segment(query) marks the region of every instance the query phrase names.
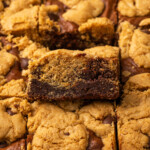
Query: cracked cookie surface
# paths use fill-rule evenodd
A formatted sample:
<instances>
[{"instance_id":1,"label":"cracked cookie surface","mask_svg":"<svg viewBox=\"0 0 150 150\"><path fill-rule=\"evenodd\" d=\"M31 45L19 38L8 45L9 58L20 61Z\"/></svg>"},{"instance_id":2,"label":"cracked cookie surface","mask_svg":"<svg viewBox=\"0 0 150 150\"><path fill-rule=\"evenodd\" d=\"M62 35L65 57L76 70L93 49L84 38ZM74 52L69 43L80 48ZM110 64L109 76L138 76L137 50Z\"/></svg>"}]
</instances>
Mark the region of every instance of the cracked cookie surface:
<instances>
[{"instance_id":1,"label":"cracked cookie surface","mask_svg":"<svg viewBox=\"0 0 150 150\"><path fill-rule=\"evenodd\" d=\"M115 145L114 140L115 142L114 129L114 115L113 106L111 103L103 102L104 103L96 102L92 103L75 110L75 112L71 112L58 107L59 106L49 103L45 103L33 102L32 107L31 113L28 117L28 128L30 136L32 136L32 140L28 144L28 149L39 149L37 150L44 149L42 150L51 149L64 149L83 150L87 149L88 150L99 149L103 148L104 150L109 148L111 149L115 149Z\"/></svg>"},{"instance_id":2,"label":"cracked cookie surface","mask_svg":"<svg viewBox=\"0 0 150 150\"><path fill-rule=\"evenodd\" d=\"M149 149L150 126L149 124L150 120L149 115L150 117L150 110L148 106L149 106L150 102L150 75L149 73L145 73L143 74L139 74L129 78L129 79L125 85L121 103L117 107L117 116L118 120L117 124L118 132L119 148L123 150L131 149L136 150L140 150Z\"/></svg>"}]
</instances>

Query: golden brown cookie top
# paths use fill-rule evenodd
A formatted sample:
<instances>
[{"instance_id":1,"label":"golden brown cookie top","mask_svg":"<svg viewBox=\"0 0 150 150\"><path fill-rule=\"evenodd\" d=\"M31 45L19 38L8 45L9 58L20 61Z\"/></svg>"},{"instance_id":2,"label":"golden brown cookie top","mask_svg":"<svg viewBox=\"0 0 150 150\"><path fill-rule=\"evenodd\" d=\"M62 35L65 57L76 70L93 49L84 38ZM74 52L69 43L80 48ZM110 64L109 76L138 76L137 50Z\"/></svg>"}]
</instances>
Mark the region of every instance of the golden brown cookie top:
<instances>
[{"instance_id":1,"label":"golden brown cookie top","mask_svg":"<svg viewBox=\"0 0 150 150\"><path fill-rule=\"evenodd\" d=\"M142 73L144 74L139 74L129 78L129 79L126 83L124 87L124 94L123 94L121 103L117 108L117 114L119 118L120 121L124 123L124 122L129 121L133 119L136 120L136 119L140 119L144 118L149 117L150 113L150 110L148 106L150 102L150 73Z\"/></svg>"},{"instance_id":2,"label":"golden brown cookie top","mask_svg":"<svg viewBox=\"0 0 150 150\"><path fill-rule=\"evenodd\" d=\"M103 4L102 0L81 0L72 7L66 11L63 15L64 19L68 21L74 22L79 25L88 21L88 19L94 18L100 15L103 11L104 7L104 2ZM65 0L63 1L66 2L67 5L67 2ZM79 14L81 15L78 15Z\"/></svg>"},{"instance_id":3,"label":"golden brown cookie top","mask_svg":"<svg viewBox=\"0 0 150 150\"><path fill-rule=\"evenodd\" d=\"M124 59L129 57L133 59L134 61L138 66L139 67L150 68L150 34L147 34L149 33L143 31L143 30L139 28L135 29L135 27L128 22L126 21L122 23L121 22L119 29L120 32L118 33L120 34L119 41L119 45L121 49L121 58ZM143 20L141 23L141 28L145 23L146 25L148 24L148 20Z\"/></svg>"},{"instance_id":4,"label":"golden brown cookie top","mask_svg":"<svg viewBox=\"0 0 150 150\"><path fill-rule=\"evenodd\" d=\"M8 144L15 141L20 138L24 137L24 136L26 133L26 120L25 115L27 115L30 110L30 106L27 100L22 99L13 97L15 98L11 98L5 99L0 100L0 142L5 142Z\"/></svg>"},{"instance_id":5,"label":"golden brown cookie top","mask_svg":"<svg viewBox=\"0 0 150 150\"><path fill-rule=\"evenodd\" d=\"M121 15L131 17L138 16L142 16L149 15L150 13L150 5L149 0L120 0L118 4L118 11L119 11Z\"/></svg>"},{"instance_id":6,"label":"golden brown cookie top","mask_svg":"<svg viewBox=\"0 0 150 150\"><path fill-rule=\"evenodd\" d=\"M69 149L77 150L86 149L86 148L90 149L92 144L90 140L96 140L94 145L99 143L99 148L103 148L104 150L111 149L114 142L114 118L113 104L105 102L103 103L97 102L84 106L80 109L78 109L74 112L67 111L53 104L49 103L44 103L34 102L32 105L32 109L31 113L28 117L28 125L29 133L33 135L33 141L27 146L33 149L43 148L45 150L48 148L55 149L60 149L62 148L66 150ZM95 139L92 139L94 135ZM38 142L39 140L44 142ZM56 142L58 144L52 144ZM73 105L75 105L76 101Z\"/></svg>"}]
</instances>

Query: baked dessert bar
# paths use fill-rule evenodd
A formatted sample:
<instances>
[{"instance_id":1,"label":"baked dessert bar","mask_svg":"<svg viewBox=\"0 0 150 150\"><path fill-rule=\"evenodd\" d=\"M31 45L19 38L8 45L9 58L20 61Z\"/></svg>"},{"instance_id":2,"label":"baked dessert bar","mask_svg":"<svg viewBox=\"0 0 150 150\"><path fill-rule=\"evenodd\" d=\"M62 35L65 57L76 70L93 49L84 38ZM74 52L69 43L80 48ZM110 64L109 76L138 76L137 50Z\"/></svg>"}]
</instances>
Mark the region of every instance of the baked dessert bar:
<instances>
[{"instance_id":1,"label":"baked dessert bar","mask_svg":"<svg viewBox=\"0 0 150 150\"><path fill-rule=\"evenodd\" d=\"M130 150L128 149L137 150L141 150L150 149L150 106L149 108L150 102L150 73L142 73L144 74L139 74L129 78L124 87L124 91L120 105L117 108L117 116L118 120L117 123L118 133L119 147L122 150Z\"/></svg>"},{"instance_id":2,"label":"baked dessert bar","mask_svg":"<svg viewBox=\"0 0 150 150\"><path fill-rule=\"evenodd\" d=\"M67 149L76 150L99 150L101 149L106 150L110 149L115 150L116 145L115 140L115 135L114 126L115 116L114 109L112 104L107 102L94 102L88 105L82 107L74 112L68 111L58 107L58 106L51 103L42 103L35 101L37 102L32 103L32 107L30 115L28 117L28 122L27 124L29 133L27 143L28 143L27 148L29 150L41 150L39 149L45 150L49 149L53 150L58 149L69 150Z\"/></svg>"},{"instance_id":3,"label":"baked dessert bar","mask_svg":"<svg viewBox=\"0 0 150 150\"><path fill-rule=\"evenodd\" d=\"M6 99L1 99L0 102L0 149L3 150L25 150L26 148L25 135L26 137L27 131L27 117L26 119L27 114L30 110L30 106L27 100L14 97Z\"/></svg>"},{"instance_id":4,"label":"baked dessert bar","mask_svg":"<svg viewBox=\"0 0 150 150\"><path fill-rule=\"evenodd\" d=\"M28 75L28 65L29 61L40 58L42 55L48 51L49 50L45 48L38 44L33 42L26 37L13 38L12 36L4 37L6 36L1 36L0 39L0 97L4 97L19 96L23 97L26 96L26 92Z\"/></svg>"},{"instance_id":5,"label":"baked dessert bar","mask_svg":"<svg viewBox=\"0 0 150 150\"><path fill-rule=\"evenodd\" d=\"M17 0L13 0L10 5L4 12L1 18L2 33L7 34L12 34L16 36L24 35L28 35L32 39L42 43L52 49L66 48L67 49L83 49L91 47L98 45L104 45L108 44L111 45L114 38L114 23L116 23L117 18L116 11L114 11L116 4L116 0L105 0L104 2L101 0L81 0L73 1L59 0L61 1L55 0L44 0L43 4L38 0L34 0L30 1L22 0L21 6ZM109 1L112 2L112 6L108 5ZM17 8L16 10L14 7L15 5Z\"/></svg>"},{"instance_id":6,"label":"baked dessert bar","mask_svg":"<svg viewBox=\"0 0 150 150\"><path fill-rule=\"evenodd\" d=\"M119 14L119 22L126 21L127 21L136 26L140 25L139 24L143 19L150 18L150 1L148 0L119 0L118 5L118 9L117 7Z\"/></svg>"},{"instance_id":7,"label":"baked dessert bar","mask_svg":"<svg viewBox=\"0 0 150 150\"><path fill-rule=\"evenodd\" d=\"M120 24L119 29L119 46L121 50L121 65L122 71L121 69L122 75L122 81L125 82L129 79L128 78L134 75L147 72L150 72L150 18L149 18L141 21L138 28L137 28L126 21Z\"/></svg>"},{"instance_id":8,"label":"baked dessert bar","mask_svg":"<svg viewBox=\"0 0 150 150\"><path fill-rule=\"evenodd\" d=\"M85 99L108 99L110 100L118 98L119 94L119 50L117 47L105 46L96 47L82 51L73 51L64 49L60 50L52 51L48 53L40 59L36 61L32 61L29 66L30 73L29 74L28 91L28 95L30 99L51 100L62 100Z\"/></svg>"}]
</instances>

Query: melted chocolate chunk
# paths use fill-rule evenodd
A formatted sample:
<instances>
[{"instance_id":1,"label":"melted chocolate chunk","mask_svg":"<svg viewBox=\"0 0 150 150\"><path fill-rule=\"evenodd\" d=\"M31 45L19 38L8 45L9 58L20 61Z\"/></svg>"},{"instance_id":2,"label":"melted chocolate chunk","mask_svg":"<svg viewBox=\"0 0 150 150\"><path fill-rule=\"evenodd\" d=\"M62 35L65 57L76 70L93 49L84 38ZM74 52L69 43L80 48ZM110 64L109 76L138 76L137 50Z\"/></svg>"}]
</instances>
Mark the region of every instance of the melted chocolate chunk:
<instances>
[{"instance_id":1,"label":"melted chocolate chunk","mask_svg":"<svg viewBox=\"0 0 150 150\"><path fill-rule=\"evenodd\" d=\"M103 123L104 124L113 124L111 123L115 120L114 119L111 115L108 115L108 116L104 118Z\"/></svg>"},{"instance_id":2,"label":"melted chocolate chunk","mask_svg":"<svg viewBox=\"0 0 150 150\"><path fill-rule=\"evenodd\" d=\"M12 48L12 49L8 51L10 53L16 56L17 57L19 57L19 53L17 48Z\"/></svg>"},{"instance_id":3,"label":"melted chocolate chunk","mask_svg":"<svg viewBox=\"0 0 150 150\"><path fill-rule=\"evenodd\" d=\"M15 113L10 109L12 108L7 108L6 111L8 114L12 116L16 114L17 113Z\"/></svg>"},{"instance_id":4,"label":"melted chocolate chunk","mask_svg":"<svg viewBox=\"0 0 150 150\"><path fill-rule=\"evenodd\" d=\"M101 13L100 17L104 17L108 18L113 21L114 24L117 24L117 13L116 9L117 5L117 0L103 0L103 1L105 5L105 7L102 14Z\"/></svg>"},{"instance_id":5,"label":"melted chocolate chunk","mask_svg":"<svg viewBox=\"0 0 150 150\"><path fill-rule=\"evenodd\" d=\"M3 148L7 146L7 143L5 142L0 142L0 148Z\"/></svg>"},{"instance_id":6,"label":"melted chocolate chunk","mask_svg":"<svg viewBox=\"0 0 150 150\"><path fill-rule=\"evenodd\" d=\"M29 144L27 143L32 143L33 137L33 135L31 134L29 135L27 135L26 143Z\"/></svg>"},{"instance_id":7,"label":"melted chocolate chunk","mask_svg":"<svg viewBox=\"0 0 150 150\"><path fill-rule=\"evenodd\" d=\"M50 19L54 21L57 21L60 26L61 30L61 33L70 32L77 32L78 28L78 25L72 22L66 21L62 16L63 13L66 12L67 8L68 10L69 8L61 2L57 0L46 0L45 3L47 5L58 5L59 9L59 12L57 14L51 13L49 15Z\"/></svg>"},{"instance_id":8,"label":"melted chocolate chunk","mask_svg":"<svg viewBox=\"0 0 150 150\"><path fill-rule=\"evenodd\" d=\"M7 37L1 37L1 41L3 46L5 46L9 45L11 48L8 52L14 55L19 58L19 53L17 48L12 46L15 44L9 42L6 38Z\"/></svg>"},{"instance_id":9,"label":"melted chocolate chunk","mask_svg":"<svg viewBox=\"0 0 150 150\"><path fill-rule=\"evenodd\" d=\"M97 137L93 131L89 130L89 142L88 146L86 150L102 150L103 146L104 146L102 141L101 138Z\"/></svg>"},{"instance_id":10,"label":"melted chocolate chunk","mask_svg":"<svg viewBox=\"0 0 150 150\"><path fill-rule=\"evenodd\" d=\"M131 75L127 76L122 75L122 82L126 82L129 78L130 77L137 74L146 73L150 73L150 68L146 68L138 67L138 66L134 61L133 59L129 57L129 58L124 59L121 61L122 71L122 72L127 71L131 73L129 74Z\"/></svg>"},{"instance_id":11,"label":"melted chocolate chunk","mask_svg":"<svg viewBox=\"0 0 150 150\"><path fill-rule=\"evenodd\" d=\"M71 133L68 132L64 133L66 136L69 136L70 134Z\"/></svg>"},{"instance_id":12,"label":"melted chocolate chunk","mask_svg":"<svg viewBox=\"0 0 150 150\"><path fill-rule=\"evenodd\" d=\"M28 68L28 64L29 60L26 58L22 58L20 59L21 67L22 71L23 69L27 69Z\"/></svg>"},{"instance_id":13,"label":"melted chocolate chunk","mask_svg":"<svg viewBox=\"0 0 150 150\"><path fill-rule=\"evenodd\" d=\"M7 82L8 82L14 79L14 80L19 79L23 78L22 77L19 65L18 61L17 63L16 61L14 65L6 76L5 79L6 77Z\"/></svg>"},{"instance_id":14,"label":"melted chocolate chunk","mask_svg":"<svg viewBox=\"0 0 150 150\"><path fill-rule=\"evenodd\" d=\"M122 16L120 13L119 15L119 22L127 21L134 25L134 26L138 27L140 22L144 19L149 18L150 16L150 15L144 16L138 16L132 17Z\"/></svg>"},{"instance_id":15,"label":"melted chocolate chunk","mask_svg":"<svg viewBox=\"0 0 150 150\"><path fill-rule=\"evenodd\" d=\"M7 146L7 145L4 147L0 149L2 150L25 150L26 149L25 140L26 139L21 139L23 140L20 140L11 144Z\"/></svg>"},{"instance_id":16,"label":"melted chocolate chunk","mask_svg":"<svg viewBox=\"0 0 150 150\"><path fill-rule=\"evenodd\" d=\"M44 0L44 4L47 5L57 5L59 8L59 12L62 13L67 12L65 11L69 8L67 6L58 0Z\"/></svg>"},{"instance_id":17,"label":"melted chocolate chunk","mask_svg":"<svg viewBox=\"0 0 150 150\"><path fill-rule=\"evenodd\" d=\"M50 19L54 21L58 21L59 20L59 16L58 15L53 13L49 13L48 15Z\"/></svg>"},{"instance_id":18,"label":"melted chocolate chunk","mask_svg":"<svg viewBox=\"0 0 150 150\"><path fill-rule=\"evenodd\" d=\"M61 15L60 18L58 22L60 26L61 30L62 33L69 32L77 32L78 28L78 25L72 22L66 21Z\"/></svg>"}]
</instances>

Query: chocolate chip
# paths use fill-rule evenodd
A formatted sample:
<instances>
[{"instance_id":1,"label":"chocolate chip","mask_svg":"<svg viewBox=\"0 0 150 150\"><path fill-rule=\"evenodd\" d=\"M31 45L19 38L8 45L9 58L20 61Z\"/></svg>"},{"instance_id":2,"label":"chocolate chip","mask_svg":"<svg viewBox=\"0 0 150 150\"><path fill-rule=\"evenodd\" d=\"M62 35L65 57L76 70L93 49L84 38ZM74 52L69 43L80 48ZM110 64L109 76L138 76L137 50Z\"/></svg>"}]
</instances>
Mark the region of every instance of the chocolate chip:
<instances>
[{"instance_id":1,"label":"chocolate chip","mask_svg":"<svg viewBox=\"0 0 150 150\"><path fill-rule=\"evenodd\" d=\"M60 19L58 23L59 23L61 29L61 33L70 32L70 33L73 32L77 32L78 28L78 25L72 22L67 21L61 16L60 15Z\"/></svg>"},{"instance_id":2,"label":"chocolate chip","mask_svg":"<svg viewBox=\"0 0 150 150\"><path fill-rule=\"evenodd\" d=\"M114 119L111 115L108 115L108 116L104 118L103 123L104 124L113 124L111 123L115 120Z\"/></svg>"},{"instance_id":3,"label":"chocolate chip","mask_svg":"<svg viewBox=\"0 0 150 150\"><path fill-rule=\"evenodd\" d=\"M17 48L13 48L12 46L12 49L7 52L11 53L12 55L16 55L14 56L19 57L19 53Z\"/></svg>"},{"instance_id":4,"label":"chocolate chip","mask_svg":"<svg viewBox=\"0 0 150 150\"><path fill-rule=\"evenodd\" d=\"M32 143L33 137L33 135L31 134L29 135L27 135L27 139L26 140L27 144L30 143Z\"/></svg>"},{"instance_id":5,"label":"chocolate chip","mask_svg":"<svg viewBox=\"0 0 150 150\"><path fill-rule=\"evenodd\" d=\"M3 46L9 45L11 46L13 45L9 42L8 41L6 38L7 37L0 37L1 41Z\"/></svg>"},{"instance_id":6,"label":"chocolate chip","mask_svg":"<svg viewBox=\"0 0 150 150\"><path fill-rule=\"evenodd\" d=\"M5 142L0 142L0 148L3 148L7 146L7 143Z\"/></svg>"},{"instance_id":7,"label":"chocolate chip","mask_svg":"<svg viewBox=\"0 0 150 150\"><path fill-rule=\"evenodd\" d=\"M102 150L103 145L104 146L102 141L101 138L97 137L93 131L89 130L89 143L87 149L88 150Z\"/></svg>"},{"instance_id":8,"label":"chocolate chip","mask_svg":"<svg viewBox=\"0 0 150 150\"><path fill-rule=\"evenodd\" d=\"M59 16L53 13L49 13L48 16L49 16L51 20L56 21L60 20L59 19Z\"/></svg>"},{"instance_id":9,"label":"chocolate chip","mask_svg":"<svg viewBox=\"0 0 150 150\"><path fill-rule=\"evenodd\" d=\"M3 46L5 46L9 45L11 48L8 52L18 57L20 56L18 56L19 54L18 49L15 47L13 47L14 44L9 42L6 38L7 37L1 37L1 41Z\"/></svg>"},{"instance_id":10,"label":"chocolate chip","mask_svg":"<svg viewBox=\"0 0 150 150\"><path fill-rule=\"evenodd\" d=\"M121 60L122 72L126 71L130 72L130 75L128 76L127 77L122 75L122 82L124 82L125 83L128 79L130 77L137 74L144 73L150 73L150 69L148 68L139 67L134 61L132 58L129 57Z\"/></svg>"},{"instance_id":11,"label":"chocolate chip","mask_svg":"<svg viewBox=\"0 0 150 150\"><path fill-rule=\"evenodd\" d=\"M69 136L70 134L71 133L68 132L64 133L66 136Z\"/></svg>"},{"instance_id":12,"label":"chocolate chip","mask_svg":"<svg viewBox=\"0 0 150 150\"><path fill-rule=\"evenodd\" d=\"M17 104L13 105L17 108L19 108L19 105Z\"/></svg>"},{"instance_id":13,"label":"chocolate chip","mask_svg":"<svg viewBox=\"0 0 150 150\"><path fill-rule=\"evenodd\" d=\"M19 64L17 61L6 76L5 79L6 77L7 82L8 82L14 79L14 80L19 79L21 79L22 78L21 73L19 66Z\"/></svg>"},{"instance_id":14,"label":"chocolate chip","mask_svg":"<svg viewBox=\"0 0 150 150\"><path fill-rule=\"evenodd\" d=\"M7 108L6 111L8 114L12 116L16 114L17 113L15 113L10 109L12 108Z\"/></svg>"},{"instance_id":15,"label":"chocolate chip","mask_svg":"<svg viewBox=\"0 0 150 150\"><path fill-rule=\"evenodd\" d=\"M28 65L29 59L25 58L21 58L20 60L21 66L22 71L23 69L27 69L28 67Z\"/></svg>"}]
</instances>

